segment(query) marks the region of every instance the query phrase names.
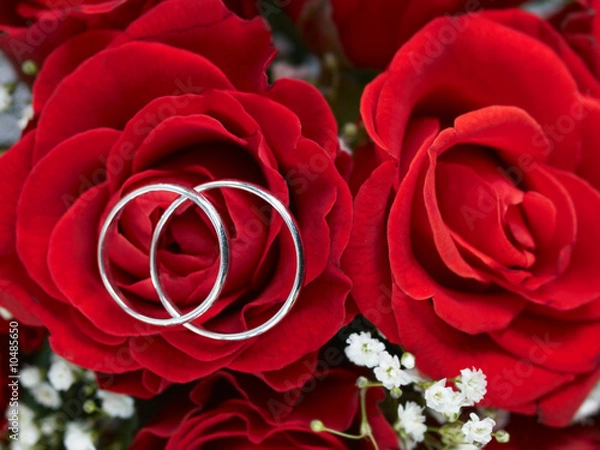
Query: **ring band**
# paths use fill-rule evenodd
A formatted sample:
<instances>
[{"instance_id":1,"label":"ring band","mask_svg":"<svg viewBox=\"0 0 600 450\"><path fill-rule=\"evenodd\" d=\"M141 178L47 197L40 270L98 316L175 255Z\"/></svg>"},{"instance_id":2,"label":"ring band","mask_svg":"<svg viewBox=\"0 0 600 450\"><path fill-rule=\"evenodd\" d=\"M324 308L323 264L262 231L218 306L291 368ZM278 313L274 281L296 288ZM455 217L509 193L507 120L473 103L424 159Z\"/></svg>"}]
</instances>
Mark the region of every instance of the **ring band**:
<instances>
[{"instance_id":1,"label":"ring band","mask_svg":"<svg viewBox=\"0 0 600 450\"><path fill-rule=\"evenodd\" d=\"M102 227L98 248L98 262L103 283L111 296L123 310L132 316L146 323L164 326L182 325L194 333L207 338L222 341L237 341L249 339L261 335L275 326L288 314L298 297L304 281L305 271L305 263L303 245L298 227L293 217L285 206L275 197L263 189L251 183L231 180L222 180L199 185L192 190L174 184L156 184L147 186L134 191L122 199L111 211ZM296 265L294 282L286 299L278 311L268 320L262 324L245 331L233 333L223 333L206 330L190 323L206 312L214 303L222 291L229 265L229 248L228 237L221 218L212 204L203 196L201 192L220 188L230 188L244 191L259 197L280 214L289 231L295 247ZM157 248L164 228L174 213L187 201L192 201L207 214L217 233L220 251L220 263L219 272L215 284L207 297L197 308L183 315L165 293L160 280L157 265ZM159 319L146 316L132 310L122 297L122 293L115 287L110 274L106 269L108 255L104 249L108 231L128 203L143 194L156 191L165 191L179 193L180 197L172 202L160 218L153 233L150 248L150 272L151 280L161 302L171 317L170 319Z\"/></svg>"},{"instance_id":2,"label":"ring band","mask_svg":"<svg viewBox=\"0 0 600 450\"><path fill-rule=\"evenodd\" d=\"M108 215L101 230L98 244L97 257L100 275L106 289L114 301L129 315L145 323L160 326L171 326L180 325L198 318L210 308L218 298L224 285L229 265L229 242L227 233L220 216L214 207L205 197L193 190L173 184L152 184L138 189L127 195L116 204ZM163 319L147 316L132 309L125 300L121 291L115 284L111 272L106 268L109 264L108 254L105 250L107 236L109 231L123 211L126 205L135 199L150 192L170 192L178 194L183 198L192 201L206 213L217 233L218 242L220 253L220 260L218 274L213 288L206 299L196 308L188 313ZM151 247L151 253L155 250Z\"/></svg>"}]
</instances>

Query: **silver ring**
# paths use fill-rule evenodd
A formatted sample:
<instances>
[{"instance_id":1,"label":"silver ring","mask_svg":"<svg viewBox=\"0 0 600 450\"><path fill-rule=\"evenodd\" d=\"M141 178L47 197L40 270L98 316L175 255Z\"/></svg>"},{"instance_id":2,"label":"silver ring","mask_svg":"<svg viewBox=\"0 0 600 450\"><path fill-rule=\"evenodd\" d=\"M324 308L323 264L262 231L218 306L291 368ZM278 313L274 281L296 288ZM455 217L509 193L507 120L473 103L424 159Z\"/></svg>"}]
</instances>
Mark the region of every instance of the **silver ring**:
<instances>
[{"instance_id":1,"label":"silver ring","mask_svg":"<svg viewBox=\"0 0 600 450\"><path fill-rule=\"evenodd\" d=\"M294 282L287 298L279 311L266 322L254 328L239 333L222 333L206 330L189 323L184 323L185 327L198 335L216 340L229 341L238 341L252 338L264 333L279 323L292 308L300 292L304 279L305 268L303 248L299 231L294 219L283 204L274 196L255 185L245 182L229 180L222 180L203 184L195 187L194 191L200 193L211 189L224 188L230 188L242 190L255 195L267 202L280 214L289 230L294 243L296 256L296 268ZM165 297L156 269L155 250L164 226L175 211L189 199L183 197L174 201L164 213L157 225L152 238L150 263L152 283L167 311L174 317L181 317L181 312Z\"/></svg>"},{"instance_id":2,"label":"silver ring","mask_svg":"<svg viewBox=\"0 0 600 450\"><path fill-rule=\"evenodd\" d=\"M129 193L115 205L106 218L100 233L97 252L97 258L101 279L110 296L123 310L131 316L145 323L160 326L171 326L180 325L198 318L210 308L218 298L224 285L229 265L229 245L228 236L220 216L214 207L205 197L193 190L173 184L159 184L145 186ZM190 200L202 209L208 216L217 233L218 242L220 253L220 263L217 278L212 290L204 301L195 309L183 315L179 314L165 319L150 317L135 311L128 305L120 289L115 285L111 272L106 269L109 265L108 254L105 250L107 236L110 229L115 223L127 204L136 198L151 192L171 192L181 195L186 200ZM151 248L151 253L156 249Z\"/></svg>"},{"instance_id":3,"label":"silver ring","mask_svg":"<svg viewBox=\"0 0 600 450\"><path fill-rule=\"evenodd\" d=\"M305 271L305 263L303 245L298 227L293 217L284 205L275 197L261 188L251 183L229 180L225 180L206 183L198 186L193 190L171 184L157 184L144 187L132 192L121 200L110 212L102 228L98 245L98 262L103 283L111 296L123 310L135 318L146 323L163 326L173 326L182 325L194 333L207 338L223 341L237 341L249 339L262 334L274 327L288 314L298 297L304 281ZM229 265L229 250L228 237L221 218L214 207L201 193L208 190L219 188L231 188L245 191L257 196L269 204L279 213L290 232L295 247L296 261L295 278L287 298L277 313L264 323L252 329L235 333L222 333L210 331L196 326L191 323L207 311L214 303L222 291ZM217 233L220 251L220 263L219 272L215 284L207 297L197 308L183 315L165 293L160 280L157 265L157 248L164 228L174 213L187 201L192 201L207 214ZM108 256L104 250L108 231L128 203L135 198L152 191L167 191L181 194L165 211L159 220L153 234L150 246L150 274L152 283L162 304L170 315L171 319L161 319L145 316L131 309L124 299L120 290L114 286L110 273L106 270Z\"/></svg>"}]
</instances>

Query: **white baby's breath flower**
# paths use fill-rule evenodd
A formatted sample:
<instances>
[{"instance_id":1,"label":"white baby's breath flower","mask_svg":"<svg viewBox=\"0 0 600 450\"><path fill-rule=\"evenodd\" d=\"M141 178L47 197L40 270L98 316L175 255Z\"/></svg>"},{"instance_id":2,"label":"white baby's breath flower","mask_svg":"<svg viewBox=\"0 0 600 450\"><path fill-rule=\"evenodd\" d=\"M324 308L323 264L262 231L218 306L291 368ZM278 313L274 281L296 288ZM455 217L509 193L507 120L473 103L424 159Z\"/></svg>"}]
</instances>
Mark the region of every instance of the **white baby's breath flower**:
<instances>
[{"instance_id":1,"label":"white baby's breath flower","mask_svg":"<svg viewBox=\"0 0 600 450\"><path fill-rule=\"evenodd\" d=\"M580 422L584 421L588 418L593 416L600 411L600 383L596 385L596 386L581 405L573 418L573 422Z\"/></svg>"},{"instance_id":2,"label":"white baby's breath flower","mask_svg":"<svg viewBox=\"0 0 600 450\"><path fill-rule=\"evenodd\" d=\"M32 388L40 384L42 380L42 374L39 368L32 366L24 366L20 372L20 381L23 386L27 388Z\"/></svg>"},{"instance_id":3,"label":"white baby's breath flower","mask_svg":"<svg viewBox=\"0 0 600 450\"><path fill-rule=\"evenodd\" d=\"M60 407L62 402L59 394L49 383L43 382L31 389L31 392L34 398L40 405L53 409L57 409Z\"/></svg>"},{"instance_id":4,"label":"white baby's breath flower","mask_svg":"<svg viewBox=\"0 0 600 450\"><path fill-rule=\"evenodd\" d=\"M96 394L102 401L102 409L111 417L116 417L126 419L132 417L134 413L134 402L133 398L126 395L117 394L101 390Z\"/></svg>"},{"instance_id":5,"label":"white baby's breath flower","mask_svg":"<svg viewBox=\"0 0 600 450\"><path fill-rule=\"evenodd\" d=\"M55 415L51 415L40 420L40 429L43 435L50 436L54 434L57 430L59 425L58 421L58 417Z\"/></svg>"},{"instance_id":6,"label":"white baby's breath flower","mask_svg":"<svg viewBox=\"0 0 600 450\"><path fill-rule=\"evenodd\" d=\"M481 448L480 447L470 444L458 444L450 448L453 450L478 450Z\"/></svg>"},{"instance_id":7,"label":"white baby's breath flower","mask_svg":"<svg viewBox=\"0 0 600 450\"><path fill-rule=\"evenodd\" d=\"M372 368L378 365L380 360L379 356L385 349L384 343L372 337L370 333L366 332L362 332L360 333L354 333L349 336L346 342L348 345L345 349L345 353L350 361L359 366L365 366L369 368Z\"/></svg>"},{"instance_id":8,"label":"white baby's breath flower","mask_svg":"<svg viewBox=\"0 0 600 450\"><path fill-rule=\"evenodd\" d=\"M48 378L52 386L59 391L66 391L76 382L76 377L71 364L61 358L52 362L48 374Z\"/></svg>"},{"instance_id":9,"label":"white baby's breath flower","mask_svg":"<svg viewBox=\"0 0 600 450\"><path fill-rule=\"evenodd\" d=\"M94 372L90 370L86 370L84 373L83 378L87 381L92 382L96 382L96 376Z\"/></svg>"},{"instance_id":10,"label":"white baby's breath flower","mask_svg":"<svg viewBox=\"0 0 600 450\"><path fill-rule=\"evenodd\" d=\"M409 374L401 369L399 360L397 355L393 356L385 351L379 354L380 359L379 364L374 370L374 373L378 381L382 383L386 389L390 389L397 388L401 386L409 384L413 381Z\"/></svg>"},{"instance_id":11,"label":"white baby's breath flower","mask_svg":"<svg viewBox=\"0 0 600 450\"><path fill-rule=\"evenodd\" d=\"M406 439L402 439L401 442L400 448L404 450L416 450L418 445L418 443L411 439L407 437Z\"/></svg>"},{"instance_id":12,"label":"white baby's breath flower","mask_svg":"<svg viewBox=\"0 0 600 450\"><path fill-rule=\"evenodd\" d=\"M18 412L19 420L20 424L25 424L32 423L34 419L35 415L34 411L23 403L20 403L18 407Z\"/></svg>"},{"instance_id":13,"label":"white baby's breath flower","mask_svg":"<svg viewBox=\"0 0 600 450\"><path fill-rule=\"evenodd\" d=\"M10 444L10 450L34 450L34 446L26 444L21 441L12 441Z\"/></svg>"},{"instance_id":14,"label":"white baby's breath flower","mask_svg":"<svg viewBox=\"0 0 600 450\"><path fill-rule=\"evenodd\" d=\"M27 446L34 446L38 441L40 437L40 431L36 424L32 421L28 422L20 423L19 430L19 441Z\"/></svg>"},{"instance_id":15,"label":"white baby's breath flower","mask_svg":"<svg viewBox=\"0 0 600 450\"><path fill-rule=\"evenodd\" d=\"M486 418L482 420L474 413L469 414L470 420L465 423L462 427L462 433L464 434L466 443L471 444L477 444L486 445L491 441L493 429L497 422L490 418Z\"/></svg>"},{"instance_id":16,"label":"white baby's breath flower","mask_svg":"<svg viewBox=\"0 0 600 450\"><path fill-rule=\"evenodd\" d=\"M404 405L400 404L398 407L398 420L397 427L404 430L406 432L410 439L416 442L422 442L424 439L424 435L427 430L427 426L424 424L426 419L422 412L424 410L417 403L410 401Z\"/></svg>"},{"instance_id":17,"label":"white baby's breath flower","mask_svg":"<svg viewBox=\"0 0 600 450\"><path fill-rule=\"evenodd\" d=\"M8 90L5 86L1 85L0 86L0 112L4 112L10 105L12 101L12 98Z\"/></svg>"},{"instance_id":18,"label":"white baby's breath flower","mask_svg":"<svg viewBox=\"0 0 600 450\"><path fill-rule=\"evenodd\" d=\"M404 352L401 358L401 362L402 366L406 368L411 370L415 368L415 356L412 354L408 352Z\"/></svg>"},{"instance_id":19,"label":"white baby's breath flower","mask_svg":"<svg viewBox=\"0 0 600 450\"><path fill-rule=\"evenodd\" d=\"M14 317L10 311L3 307L0 307L0 317L6 321L10 321Z\"/></svg>"},{"instance_id":20,"label":"white baby's breath flower","mask_svg":"<svg viewBox=\"0 0 600 450\"><path fill-rule=\"evenodd\" d=\"M94 450L96 449L92 435L81 422L72 422L67 424L63 442L66 450Z\"/></svg>"},{"instance_id":21,"label":"white baby's breath flower","mask_svg":"<svg viewBox=\"0 0 600 450\"><path fill-rule=\"evenodd\" d=\"M428 407L448 417L452 417L458 415L463 404L463 395L459 392L455 391L451 388L446 386L446 378L438 381L425 390L425 398Z\"/></svg>"},{"instance_id":22,"label":"white baby's breath flower","mask_svg":"<svg viewBox=\"0 0 600 450\"><path fill-rule=\"evenodd\" d=\"M19 119L17 123L19 128L23 131L27 126L30 120L33 118L34 114L33 105L29 105L25 107L21 113L21 117Z\"/></svg>"},{"instance_id":23,"label":"white baby's breath flower","mask_svg":"<svg viewBox=\"0 0 600 450\"><path fill-rule=\"evenodd\" d=\"M474 367L473 369L463 369L460 376L456 382L456 385L463 395L465 404L464 406L472 406L476 403L480 402L484 397L487 391L487 382L485 374L479 369L477 371Z\"/></svg>"}]
</instances>

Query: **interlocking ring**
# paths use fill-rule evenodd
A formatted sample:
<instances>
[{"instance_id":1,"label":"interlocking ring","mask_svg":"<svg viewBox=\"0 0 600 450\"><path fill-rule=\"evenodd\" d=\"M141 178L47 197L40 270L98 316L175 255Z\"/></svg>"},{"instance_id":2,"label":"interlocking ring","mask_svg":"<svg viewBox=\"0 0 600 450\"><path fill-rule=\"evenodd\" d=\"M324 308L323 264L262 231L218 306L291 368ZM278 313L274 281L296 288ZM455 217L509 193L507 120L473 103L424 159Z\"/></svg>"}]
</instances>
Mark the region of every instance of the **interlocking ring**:
<instances>
[{"instance_id":1,"label":"interlocking ring","mask_svg":"<svg viewBox=\"0 0 600 450\"><path fill-rule=\"evenodd\" d=\"M274 327L289 313L299 295L304 280L305 268L304 252L300 234L294 219L285 206L275 197L261 188L251 183L229 180L211 182L196 186L193 190L173 184L153 184L137 189L126 196L115 205L106 218L100 233L97 256L99 269L102 281L112 299L129 315L145 323L161 326L173 326L182 325L198 335L215 340L234 341L249 339L262 334ZM245 191L257 196L269 204L279 213L290 232L294 244L296 257L296 266L294 282L287 298L277 313L264 323L251 329L235 333L222 333L206 330L190 323L209 310L218 298L223 288L229 267L229 238L220 216L212 204L201 193L216 188L231 188ZM216 231L220 253L220 263L217 278L213 287L206 299L192 311L182 314L165 293L160 280L157 265L157 248L164 228L176 210L188 201L192 201L206 213ZM137 198L151 192L170 192L180 194L179 198L173 201L160 218L154 231L150 245L150 274L152 283L162 304L171 317L165 319L150 317L135 311L129 306L123 294L115 284L111 273L107 268L109 264L106 248L109 230L114 226L127 204Z\"/></svg>"},{"instance_id":2,"label":"interlocking ring","mask_svg":"<svg viewBox=\"0 0 600 450\"><path fill-rule=\"evenodd\" d=\"M225 282L229 264L229 245L228 236L221 218L215 208L205 197L200 195L193 190L173 184L153 184L138 189L127 195L116 204L108 215L101 230L98 245L97 256L100 274L103 284L114 301L127 313L140 321L157 326L176 326L194 320L206 312L214 303L220 294ZM150 317L135 311L128 304L121 291L115 284L111 273L107 268L109 264L106 248L106 240L109 230L114 225L128 203L141 196L153 192L170 192L180 194L184 199L192 201L206 213L216 231L220 252L220 263L217 278L214 286L206 299L195 309L184 315L173 316L169 319L163 319Z\"/></svg>"}]
</instances>

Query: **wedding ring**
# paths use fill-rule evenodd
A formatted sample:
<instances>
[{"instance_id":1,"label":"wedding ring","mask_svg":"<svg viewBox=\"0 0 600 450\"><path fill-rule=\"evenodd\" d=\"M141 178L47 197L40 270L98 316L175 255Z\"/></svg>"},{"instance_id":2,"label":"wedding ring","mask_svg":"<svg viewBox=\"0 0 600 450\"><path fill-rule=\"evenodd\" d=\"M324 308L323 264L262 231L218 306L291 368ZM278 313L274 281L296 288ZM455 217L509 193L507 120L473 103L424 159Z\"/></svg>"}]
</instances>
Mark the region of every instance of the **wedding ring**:
<instances>
[{"instance_id":1,"label":"wedding ring","mask_svg":"<svg viewBox=\"0 0 600 450\"><path fill-rule=\"evenodd\" d=\"M146 323L163 326L173 326L182 325L196 334L210 339L222 341L237 341L249 339L261 335L275 326L289 313L298 297L304 281L305 271L305 263L303 245L298 227L293 217L286 207L274 195L251 183L231 180L221 180L198 185L193 190L172 184L154 184L136 190L124 197L110 212L102 228L98 245L98 261L100 273L103 283L113 300L126 312L135 318ZM206 191L224 188L237 189L253 194L269 204L282 218L290 233L295 249L295 276L290 292L280 308L269 320L251 329L239 332L225 333L207 330L190 323L209 310L218 298L223 288L229 265L229 239L221 218L212 204L201 194ZM194 203L206 213L217 233L220 255L220 263L218 275L212 290L204 301L195 309L185 314L178 309L164 291L158 271L157 252L163 230L175 212L188 200ZM153 232L149 253L151 281L163 306L172 318L160 319L146 316L135 311L129 306L120 290L116 287L111 274L107 269L108 263L108 254L105 249L107 233L118 219L126 205L134 199L148 192L164 191L181 194L179 198L173 201L161 216Z\"/></svg>"},{"instance_id":2,"label":"wedding ring","mask_svg":"<svg viewBox=\"0 0 600 450\"><path fill-rule=\"evenodd\" d=\"M160 326L177 326L196 319L206 312L218 298L224 285L229 265L229 241L227 233L220 216L214 207L205 197L193 190L173 184L151 184L138 189L128 194L115 205L108 215L100 232L97 253L97 258L101 279L107 291L114 301L127 313L138 320L148 324ZM125 299L120 289L116 286L112 273L109 269L108 253L106 250L107 238L109 231L115 224L126 206L135 199L151 192L170 192L178 194L183 198L191 201L201 208L207 215L216 231L220 254L219 270L214 286L205 300L195 309L183 315L179 314L165 319L150 317L133 310ZM151 248L151 253L156 250Z\"/></svg>"}]
</instances>

